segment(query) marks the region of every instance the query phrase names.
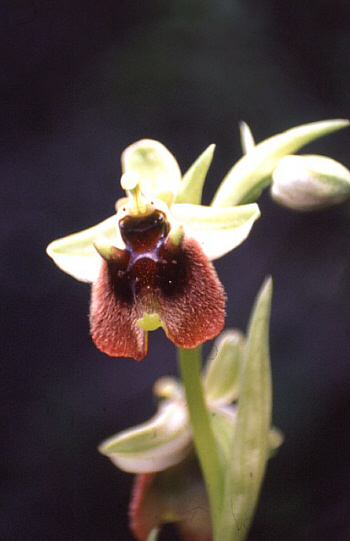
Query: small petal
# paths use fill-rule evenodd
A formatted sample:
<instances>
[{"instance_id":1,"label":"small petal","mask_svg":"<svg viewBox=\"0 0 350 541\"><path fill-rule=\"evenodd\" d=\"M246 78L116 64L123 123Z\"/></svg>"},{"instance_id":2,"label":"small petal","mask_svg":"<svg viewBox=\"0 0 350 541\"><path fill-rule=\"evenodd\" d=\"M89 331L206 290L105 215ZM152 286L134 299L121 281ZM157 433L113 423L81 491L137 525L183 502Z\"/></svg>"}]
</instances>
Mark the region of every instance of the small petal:
<instances>
[{"instance_id":1,"label":"small petal","mask_svg":"<svg viewBox=\"0 0 350 541\"><path fill-rule=\"evenodd\" d=\"M168 338L177 346L183 348L193 348L206 341L217 336L224 326L225 316L225 296L223 288L212 265L208 260L198 243L193 239L185 236L180 246L174 246L171 252L169 247L164 247L168 252L160 250L160 255L166 254L167 260L171 262L172 267L167 269L160 277L160 293L158 297L158 305L157 312L165 325Z\"/></svg>"},{"instance_id":2,"label":"small petal","mask_svg":"<svg viewBox=\"0 0 350 541\"><path fill-rule=\"evenodd\" d=\"M182 224L187 235L197 240L208 259L213 260L221 257L232 250L244 241L248 236L255 221L260 215L259 207L255 204L243 205L236 207L214 207L198 205L182 204L174 204L171 208L172 216Z\"/></svg>"},{"instance_id":3,"label":"small petal","mask_svg":"<svg viewBox=\"0 0 350 541\"><path fill-rule=\"evenodd\" d=\"M322 156L307 155L299 156L285 156L279 161L273 175L273 181L271 187L271 196L279 203L292 209L302 211L307 211L318 210L344 201L350 197L350 171L340 163L330 158Z\"/></svg>"},{"instance_id":4,"label":"small petal","mask_svg":"<svg viewBox=\"0 0 350 541\"><path fill-rule=\"evenodd\" d=\"M292 154L305 145L318 138L349 125L349 121L341 119L311 123L295 127L265 140L255 146L232 167L221 183L212 201L212 205L217 206L228 206L246 203L256 200L263 187L270 182L269 178L276 166L279 159L286 155Z\"/></svg>"},{"instance_id":5,"label":"small petal","mask_svg":"<svg viewBox=\"0 0 350 541\"><path fill-rule=\"evenodd\" d=\"M171 229L168 236L167 241L171 243L172 245L179 246L183 239L184 235L184 229L182 225L178 225L178 226Z\"/></svg>"},{"instance_id":6,"label":"small petal","mask_svg":"<svg viewBox=\"0 0 350 541\"><path fill-rule=\"evenodd\" d=\"M166 147L159 142L149 139L143 139L129 146L122 154L122 165L123 173L130 173L138 177L142 194L148 198L156 197L166 202L169 207L176 196L179 189L181 178L181 172L176 160Z\"/></svg>"},{"instance_id":7,"label":"small petal","mask_svg":"<svg viewBox=\"0 0 350 541\"><path fill-rule=\"evenodd\" d=\"M212 541L212 533L208 499L198 463L194 455L190 455L187 459L180 464L158 473L138 475L135 480L129 513L131 530L139 541L146 541L148 536L153 529L158 527L163 523L176 522L181 534L181 538L187 541Z\"/></svg>"},{"instance_id":8,"label":"small petal","mask_svg":"<svg viewBox=\"0 0 350 541\"><path fill-rule=\"evenodd\" d=\"M206 400L211 404L220 405L227 405L238 398L238 388L240 372L244 343L244 336L239 330L227 330L221 334L214 344L206 365L204 379L204 384Z\"/></svg>"},{"instance_id":9,"label":"small petal","mask_svg":"<svg viewBox=\"0 0 350 541\"><path fill-rule=\"evenodd\" d=\"M162 470L179 463L186 457L192 448L192 440L191 429L189 424L187 410L183 402L176 402L169 400L164 400L160 405L157 413L148 421L136 427L121 432L117 435L106 440L99 446L99 451L110 458L113 463L124 471L136 473L148 473Z\"/></svg>"},{"instance_id":10,"label":"small petal","mask_svg":"<svg viewBox=\"0 0 350 541\"><path fill-rule=\"evenodd\" d=\"M131 357L140 361L146 354L147 350L147 335L137 323L138 315L133 299L124 282L125 266L114 262L107 262L102 260L99 277L92 286L90 309L90 327L93 340L96 346L102 351L110 356L123 357Z\"/></svg>"},{"instance_id":11,"label":"small petal","mask_svg":"<svg viewBox=\"0 0 350 541\"><path fill-rule=\"evenodd\" d=\"M180 185L180 188L175 201L177 203L187 203L199 205L201 201L203 185L208 171L212 161L215 148L215 144L212 144L201 154L184 175Z\"/></svg>"},{"instance_id":12,"label":"small petal","mask_svg":"<svg viewBox=\"0 0 350 541\"><path fill-rule=\"evenodd\" d=\"M47 248L47 253L54 261L59 268L70 275L79 280L89 282L94 282L98 275L101 264L101 258L94 247L94 243L101 244L117 244L117 230L118 224L116 215L113 216L94 226L82 231L56 240L49 244Z\"/></svg>"}]
</instances>

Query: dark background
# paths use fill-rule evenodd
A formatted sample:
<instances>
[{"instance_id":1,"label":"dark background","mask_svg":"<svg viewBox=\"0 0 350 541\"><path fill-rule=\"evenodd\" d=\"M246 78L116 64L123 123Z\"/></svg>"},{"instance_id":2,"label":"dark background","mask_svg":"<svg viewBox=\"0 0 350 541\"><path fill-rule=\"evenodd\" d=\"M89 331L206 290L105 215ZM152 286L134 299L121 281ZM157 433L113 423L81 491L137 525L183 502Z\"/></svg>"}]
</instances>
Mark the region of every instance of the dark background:
<instances>
[{"instance_id":1,"label":"dark background","mask_svg":"<svg viewBox=\"0 0 350 541\"><path fill-rule=\"evenodd\" d=\"M121 150L143 136L160 140L176 155L183 172L209 143L218 143L204 196L208 204L220 179L241 155L237 122L247 120L258 141L298 124L329 118L349 117L350 56L350 13L347 0L330 0L282 2L275 0L153 0L149 2L118 0L18 0L2 3L1 136L1 320L2 422L1 461L2 467L0 539L6 541L128 541L127 510L131 476L119 471L95 450L100 440L149 417L155 410L150 386L159 375L176 374L175 350L159 331L150 336L149 356L142 362L107 358L94 347L88 333L89 287L60 272L44 253L49 241L99 222L113 212L114 201L122 194L119 185ZM253 299L266 274L274 275L271 345L274 393L274 422L287 438L277 457L270 462L256 518L248 540L255 541L350 541L349 395L350 383L350 203L320 213L300 214L276 206L265 193L261 201L262 216L247 242L215 265L229 296L227 325L245 329ZM345 130L309 146L307 151L330 155L350 167L350 132ZM175 539L175 534L167 527L163 539Z\"/></svg>"}]
</instances>

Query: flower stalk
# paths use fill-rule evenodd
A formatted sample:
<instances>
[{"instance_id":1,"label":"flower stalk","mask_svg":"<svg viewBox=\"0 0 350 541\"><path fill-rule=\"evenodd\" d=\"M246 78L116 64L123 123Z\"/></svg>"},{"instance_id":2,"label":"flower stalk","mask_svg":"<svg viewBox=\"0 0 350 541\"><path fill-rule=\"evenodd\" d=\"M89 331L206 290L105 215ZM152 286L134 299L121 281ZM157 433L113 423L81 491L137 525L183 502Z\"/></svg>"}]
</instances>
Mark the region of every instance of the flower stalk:
<instances>
[{"instance_id":1,"label":"flower stalk","mask_svg":"<svg viewBox=\"0 0 350 541\"><path fill-rule=\"evenodd\" d=\"M208 493L212 520L213 534L214 541L219 541L220 517L221 513L224 484L224 474L218 450L212 429L209 415L204 398L203 388L201 374L201 346L194 349L178 349L178 353L179 365L182 381L184 387L196 451L198 457L200 462Z\"/></svg>"}]
</instances>

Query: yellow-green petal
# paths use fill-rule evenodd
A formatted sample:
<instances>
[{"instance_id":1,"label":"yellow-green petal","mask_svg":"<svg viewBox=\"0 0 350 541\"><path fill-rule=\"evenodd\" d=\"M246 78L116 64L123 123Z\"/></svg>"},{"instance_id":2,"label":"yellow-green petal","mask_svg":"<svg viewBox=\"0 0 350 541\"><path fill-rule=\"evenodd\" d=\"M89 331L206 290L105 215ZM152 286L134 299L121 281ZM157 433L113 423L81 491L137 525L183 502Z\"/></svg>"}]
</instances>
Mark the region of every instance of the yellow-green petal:
<instances>
[{"instance_id":1,"label":"yellow-green petal","mask_svg":"<svg viewBox=\"0 0 350 541\"><path fill-rule=\"evenodd\" d=\"M215 195L211 205L218 206L228 206L240 204L251 201L253 193L256 200L259 194L259 188L265 187L266 180L270 177L279 159L286 155L295 153L299 149L305 145L318 138L345 127L349 126L349 120L337 119L312 123L293 128L269 138L258 144L253 148L235 164L224 178Z\"/></svg>"},{"instance_id":2,"label":"yellow-green petal","mask_svg":"<svg viewBox=\"0 0 350 541\"><path fill-rule=\"evenodd\" d=\"M97 252L93 243L100 244L115 245L117 241L117 224L116 215L113 216L94 226L87 229L56 240L49 244L47 248L47 253L54 261L59 268L68 274L81 281L90 282L94 282L97 278L101 263L101 257Z\"/></svg>"},{"instance_id":3,"label":"yellow-green petal","mask_svg":"<svg viewBox=\"0 0 350 541\"><path fill-rule=\"evenodd\" d=\"M211 144L197 159L191 166L186 173L185 173L181 182L179 191L175 200L176 203L181 203L200 204L201 202L203 185L208 171L212 161L215 149L215 145Z\"/></svg>"},{"instance_id":4,"label":"yellow-green petal","mask_svg":"<svg viewBox=\"0 0 350 541\"><path fill-rule=\"evenodd\" d=\"M165 400L160 405L158 412L148 421L138 426L124 431L104 441L99 447L99 451L110 458L113 463L121 469L128 472L141 473L160 471L178 463L187 455L192 447L192 440L191 429L189 424L187 410L184 403L179 401Z\"/></svg>"},{"instance_id":5,"label":"yellow-green petal","mask_svg":"<svg viewBox=\"0 0 350 541\"><path fill-rule=\"evenodd\" d=\"M209 260L213 260L221 257L232 250L244 241L249 234L254 222L261 215L257 204L244 205L237 207L230 207L222 208L198 205L182 204L174 204L171 208L171 212L175 219L182 223L185 233L198 241Z\"/></svg>"},{"instance_id":6,"label":"yellow-green petal","mask_svg":"<svg viewBox=\"0 0 350 541\"><path fill-rule=\"evenodd\" d=\"M130 173L138 178L141 190L144 196L151 199L155 197L163 200L168 206L172 203L179 189L181 178L181 172L178 164L175 158L165 146L157 141L149 139L143 139L127 147L122 154L121 160L123 173Z\"/></svg>"},{"instance_id":7,"label":"yellow-green petal","mask_svg":"<svg viewBox=\"0 0 350 541\"><path fill-rule=\"evenodd\" d=\"M206 399L209 403L217 405L227 405L237 399L239 391L239 379L242 356L244 344L244 334L237 330L227 330L220 335L215 341L207 362L205 369L205 373L203 382L204 386Z\"/></svg>"}]
</instances>

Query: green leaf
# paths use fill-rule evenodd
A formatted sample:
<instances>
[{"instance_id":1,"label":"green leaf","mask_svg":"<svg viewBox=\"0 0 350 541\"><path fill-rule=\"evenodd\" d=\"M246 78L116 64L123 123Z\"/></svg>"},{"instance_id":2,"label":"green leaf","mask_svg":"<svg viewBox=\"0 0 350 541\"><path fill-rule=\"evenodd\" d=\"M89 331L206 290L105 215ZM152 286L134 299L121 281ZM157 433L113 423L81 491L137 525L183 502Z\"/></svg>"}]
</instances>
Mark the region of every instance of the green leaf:
<instances>
[{"instance_id":1,"label":"green leaf","mask_svg":"<svg viewBox=\"0 0 350 541\"><path fill-rule=\"evenodd\" d=\"M248 236L255 221L260 215L259 207L255 204L232 207L222 208L198 205L182 204L174 204L171 208L171 212L174 218L183 225L185 233L197 240L208 258L212 260L219 258L232 250L244 241Z\"/></svg>"},{"instance_id":2,"label":"green leaf","mask_svg":"<svg viewBox=\"0 0 350 541\"><path fill-rule=\"evenodd\" d=\"M179 190L181 178L181 172L178 164L175 158L165 146L157 141L147 139L143 139L129 146L122 154L122 165L123 173L129 173L137 177L140 185L141 191L146 198L152 198L156 197L165 201L169 206Z\"/></svg>"},{"instance_id":3,"label":"green leaf","mask_svg":"<svg viewBox=\"0 0 350 541\"><path fill-rule=\"evenodd\" d=\"M245 358L241 375L240 390L230 465L226 474L224 505L221 522L222 526L221 536L222 540L242 541L246 536L253 518L266 465L270 450L269 434L271 423L271 411L272 397L269 352L269 322L272 291L272 282L270 278L264 284L259 293L250 321L245 349Z\"/></svg>"},{"instance_id":4,"label":"green leaf","mask_svg":"<svg viewBox=\"0 0 350 541\"><path fill-rule=\"evenodd\" d=\"M262 141L253 148L234 165L225 177L219 187L212 202L213 206L228 206L241 204L251 200L250 193L256 190L260 183L264 183L263 187L266 186L265 180L270 177L277 164L278 160L286 155L295 153L299 149L305 145L318 138L348 126L349 120L338 119L311 123L296 127Z\"/></svg>"},{"instance_id":5,"label":"green leaf","mask_svg":"<svg viewBox=\"0 0 350 541\"><path fill-rule=\"evenodd\" d=\"M239 391L239 379L241 364L244 342L244 336L239 330L227 330L221 334L219 338L215 341L207 362L205 369L204 382L203 380L206 399L209 403L217 405L227 405L237 399Z\"/></svg>"},{"instance_id":6,"label":"green leaf","mask_svg":"<svg viewBox=\"0 0 350 541\"><path fill-rule=\"evenodd\" d=\"M46 251L60 269L79 280L89 282L94 282L97 278L101 264L101 257L97 252L94 246L94 243L100 244L117 245L117 234L118 226L115 214L102 222L85 230L79 232L56 240L49 244Z\"/></svg>"},{"instance_id":7,"label":"green leaf","mask_svg":"<svg viewBox=\"0 0 350 541\"><path fill-rule=\"evenodd\" d=\"M104 441L99 447L99 451L110 458L112 462L122 470L135 473L140 473L160 471L180 462L188 453L192 446L192 435L188 419L187 410L183 401L164 400L160 405L158 412L148 421L133 428L124 431Z\"/></svg>"},{"instance_id":8,"label":"green leaf","mask_svg":"<svg viewBox=\"0 0 350 541\"><path fill-rule=\"evenodd\" d=\"M202 192L203 186L207 173L212 161L216 145L212 144L201 154L184 175L180 185L180 189L175 200L176 203L183 203L200 204L202 196Z\"/></svg>"}]
</instances>

